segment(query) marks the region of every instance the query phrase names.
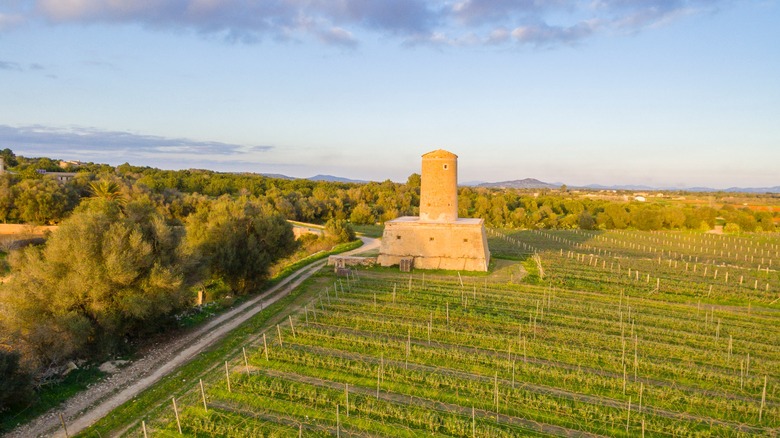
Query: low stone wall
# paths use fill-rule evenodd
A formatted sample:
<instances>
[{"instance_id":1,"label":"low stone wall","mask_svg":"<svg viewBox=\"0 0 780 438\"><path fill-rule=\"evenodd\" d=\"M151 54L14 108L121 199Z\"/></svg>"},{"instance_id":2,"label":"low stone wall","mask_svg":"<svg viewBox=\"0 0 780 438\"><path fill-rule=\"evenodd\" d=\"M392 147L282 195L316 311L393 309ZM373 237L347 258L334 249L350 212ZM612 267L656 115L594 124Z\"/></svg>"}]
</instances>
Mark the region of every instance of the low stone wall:
<instances>
[{"instance_id":1,"label":"low stone wall","mask_svg":"<svg viewBox=\"0 0 780 438\"><path fill-rule=\"evenodd\" d=\"M0 224L0 235L28 235L39 236L43 235L45 231L55 231L59 226L38 226L30 224Z\"/></svg>"},{"instance_id":2,"label":"low stone wall","mask_svg":"<svg viewBox=\"0 0 780 438\"><path fill-rule=\"evenodd\" d=\"M328 259L328 266L334 266L342 268L349 266L363 266L367 267L374 266L377 261L377 257L367 257L347 256L331 255Z\"/></svg>"},{"instance_id":3,"label":"low stone wall","mask_svg":"<svg viewBox=\"0 0 780 438\"><path fill-rule=\"evenodd\" d=\"M296 239L300 238L303 235L309 234L318 236L324 234L323 230L315 228L305 227L296 226L294 225L292 230Z\"/></svg>"}]
</instances>

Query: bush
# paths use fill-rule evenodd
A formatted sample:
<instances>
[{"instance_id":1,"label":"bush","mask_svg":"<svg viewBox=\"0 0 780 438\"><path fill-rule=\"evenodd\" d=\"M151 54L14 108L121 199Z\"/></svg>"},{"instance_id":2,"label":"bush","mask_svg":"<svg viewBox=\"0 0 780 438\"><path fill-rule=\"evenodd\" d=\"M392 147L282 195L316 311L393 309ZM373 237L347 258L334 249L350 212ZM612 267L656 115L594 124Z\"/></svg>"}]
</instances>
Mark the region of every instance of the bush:
<instances>
[{"instance_id":1,"label":"bush","mask_svg":"<svg viewBox=\"0 0 780 438\"><path fill-rule=\"evenodd\" d=\"M325 237L335 243L343 243L355 240L356 237L355 232L349 223L345 220L332 218L325 225Z\"/></svg>"},{"instance_id":2,"label":"bush","mask_svg":"<svg viewBox=\"0 0 780 438\"><path fill-rule=\"evenodd\" d=\"M0 347L0 412L26 404L33 397L32 382L31 376L20 368L19 361L20 357L19 353Z\"/></svg>"}]
</instances>

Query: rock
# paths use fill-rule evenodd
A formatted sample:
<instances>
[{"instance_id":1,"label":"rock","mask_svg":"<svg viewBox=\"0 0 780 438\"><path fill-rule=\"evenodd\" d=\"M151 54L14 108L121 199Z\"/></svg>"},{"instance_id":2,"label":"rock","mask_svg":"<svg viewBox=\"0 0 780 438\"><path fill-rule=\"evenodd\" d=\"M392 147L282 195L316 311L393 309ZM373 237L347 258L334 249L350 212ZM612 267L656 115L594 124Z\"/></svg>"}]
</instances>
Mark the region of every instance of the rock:
<instances>
[{"instance_id":1,"label":"rock","mask_svg":"<svg viewBox=\"0 0 780 438\"><path fill-rule=\"evenodd\" d=\"M72 360L65 365L64 370L61 374L62 376L66 376L71 372L75 370L80 369L79 368Z\"/></svg>"},{"instance_id":2,"label":"rock","mask_svg":"<svg viewBox=\"0 0 780 438\"><path fill-rule=\"evenodd\" d=\"M120 370L118 368L128 363L130 361L124 360L115 360L113 361L108 361L104 363L99 366L99 370L105 373L109 374L113 374Z\"/></svg>"}]
</instances>

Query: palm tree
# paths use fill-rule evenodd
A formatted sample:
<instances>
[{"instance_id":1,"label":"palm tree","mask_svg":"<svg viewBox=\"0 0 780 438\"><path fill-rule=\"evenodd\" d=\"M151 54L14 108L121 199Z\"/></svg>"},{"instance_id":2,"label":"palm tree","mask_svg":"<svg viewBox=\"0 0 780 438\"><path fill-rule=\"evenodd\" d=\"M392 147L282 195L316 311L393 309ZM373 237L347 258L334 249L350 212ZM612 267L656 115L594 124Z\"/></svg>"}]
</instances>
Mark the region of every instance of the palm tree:
<instances>
[{"instance_id":1,"label":"palm tree","mask_svg":"<svg viewBox=\"0 0 780 438\"><path fill-rule=\"evenodd\" d=\"M120 190L120 186L114 181L103 180L101 181L96 181L89 184L93 199L94 198L101 198L107 200L121 202L125 200Z\"/></svg>"}]
</instances>

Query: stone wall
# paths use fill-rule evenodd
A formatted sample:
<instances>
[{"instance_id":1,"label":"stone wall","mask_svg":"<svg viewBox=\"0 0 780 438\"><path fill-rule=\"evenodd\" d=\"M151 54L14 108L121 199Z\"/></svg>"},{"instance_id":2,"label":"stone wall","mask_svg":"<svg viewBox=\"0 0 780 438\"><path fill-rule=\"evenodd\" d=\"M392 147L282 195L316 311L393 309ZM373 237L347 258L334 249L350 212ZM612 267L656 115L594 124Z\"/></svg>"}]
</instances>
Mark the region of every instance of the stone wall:
<instances>
[{"instance_id":1,"label":"stone wall","mask_svg":"<svg viewBox=\"0 0 780 438\"><path fill-rule=\"evenodd\" d=\"M328 258L327 266L332 266L340 267L353 266L364 266L368 267L373 266L377 263L377 258L375 257L342 256L336 255L331 255Z\"/></svg>"},{"instance_id":2,"label":"stone wall","mask_svg":"<svg viewBox=\"0 0 780 438\"><path fill-rule=\"evenodd\" d=\"M416 217L404 217L386 223L378 263L383 266L398 265L403 258L410 257L414 259L413 265L414 269L436 269L478 271L487 271L490 257L482 219L459 219L453 222L441 223L420 222Z\"/></svg>"}]
</instances>

